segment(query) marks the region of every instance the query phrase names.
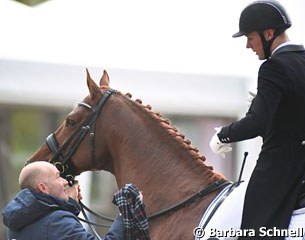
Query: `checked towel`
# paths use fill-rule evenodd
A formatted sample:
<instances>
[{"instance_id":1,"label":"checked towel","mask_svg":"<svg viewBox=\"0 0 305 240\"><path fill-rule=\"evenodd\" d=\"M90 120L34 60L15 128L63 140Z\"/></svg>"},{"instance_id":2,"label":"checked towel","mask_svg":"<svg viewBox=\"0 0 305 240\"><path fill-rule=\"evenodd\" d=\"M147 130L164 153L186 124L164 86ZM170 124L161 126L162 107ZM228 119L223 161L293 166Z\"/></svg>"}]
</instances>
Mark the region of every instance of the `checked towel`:
<instances>
[{"instance_id":1,"label":"checked towel","mask_svg":"<svg viewBox=\"0 0 305 240\"><path fill-rule=\"evenodd\" d=\"M125 187L121 188L118 192L114 194L113 203L118 206L123 218L124 228L124 239L129 240L150 240L149 231L148 220L145 211L145 207L140 198L140 193L137 187L133 184L126 184Z\"/></svg>"}]
</instances>

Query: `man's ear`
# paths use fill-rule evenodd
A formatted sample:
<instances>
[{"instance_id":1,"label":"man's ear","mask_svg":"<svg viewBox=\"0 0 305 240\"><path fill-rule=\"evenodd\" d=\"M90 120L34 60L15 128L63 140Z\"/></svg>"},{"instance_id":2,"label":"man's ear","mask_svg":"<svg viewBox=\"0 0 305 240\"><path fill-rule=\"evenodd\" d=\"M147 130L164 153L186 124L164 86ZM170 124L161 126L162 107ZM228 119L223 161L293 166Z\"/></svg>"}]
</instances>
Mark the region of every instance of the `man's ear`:
<instances>
[{"instance_id":1,"label":"man's ear","mask_svg":"<svg viewBox=\"0 0 305 240\"><path fill-rule=\"evenodd\" d=\"M263 35L264 33L265 40L268 41L272 39L274 35L275 31L275 29L266 29L265 31L264 29Z\"/></svg>"},{"instance_id":2,"label":"man's ear","mask_svg":"<svg viewBox=\"0 0 305 240\"><path fill-rule=\"evenodd\" d=\"M42 183L44 182L40 182L37 184L37 188L38 192L43 193L49 194L48 193L47 189L46 184Z\"/></svg>"}]
</instances>

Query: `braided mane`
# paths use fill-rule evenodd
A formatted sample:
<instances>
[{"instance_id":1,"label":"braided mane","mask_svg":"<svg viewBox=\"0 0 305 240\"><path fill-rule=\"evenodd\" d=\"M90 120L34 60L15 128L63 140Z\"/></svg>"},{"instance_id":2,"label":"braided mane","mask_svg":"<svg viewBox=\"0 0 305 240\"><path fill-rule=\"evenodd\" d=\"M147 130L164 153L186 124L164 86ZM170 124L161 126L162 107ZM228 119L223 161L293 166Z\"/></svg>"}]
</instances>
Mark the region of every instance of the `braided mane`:
<instances>
[{"instance_id":1,"label":"braided mane","mask_svg":"<svg viewBox=\"0 0 305 240\"><path fill-rule=\"evenodd\" d=\"M137 106L138 106L141 111L145 111L151 118L158 121L161 128L164 129L171 138L175 138L182 148L189 151L194 159L197 159L203 162L206 160L205 156L199 154L199 152L198 148L192 146L190 140L185 138L184 134L180 133L176 127L171 125L171 123L169 119L165 118L160 114L162 113L152 111L152 109L151 105L143 105L142 100L138 99L132 100L132 94L126 92L125 96L126 96L129 101L133 102ZM213 170L213 167L209 166L206 166L211 170ZM123 94L121 93L123 97L125 95Z\"/></svg>"}]
</instances>

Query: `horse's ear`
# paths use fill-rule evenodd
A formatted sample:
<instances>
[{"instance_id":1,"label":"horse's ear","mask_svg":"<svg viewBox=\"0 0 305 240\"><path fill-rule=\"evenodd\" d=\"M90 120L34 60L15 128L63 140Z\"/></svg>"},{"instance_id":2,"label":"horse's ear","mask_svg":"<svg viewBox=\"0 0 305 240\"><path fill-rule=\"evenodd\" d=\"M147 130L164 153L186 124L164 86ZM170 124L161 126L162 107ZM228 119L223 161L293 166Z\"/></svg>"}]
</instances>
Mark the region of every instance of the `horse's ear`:
<instances>
[{"instance_id":1,"label":"horse's ear","mask_svg":"<svg viewBox=\"0 0 305 240\"><path fill-rule=\"evenodd\" d=\"M100 80L100 86L104 85L109 86L109 76L107 72L106 71L105 69L103 72L103 75L101 79Z\"/></svg>"},{"instance_id":2,"label":"horse's ear","mask_svg":"<svg viewBox=\"0 0 305 240\"><path fill-rule=\"evenodd\" d=\"M87 79L87 86L88 86L91 97L94 98L96 95L97 94L100 92L100 88L99 87L92 79L87 68L86 67Z\"/></svg>"}]
</instances>

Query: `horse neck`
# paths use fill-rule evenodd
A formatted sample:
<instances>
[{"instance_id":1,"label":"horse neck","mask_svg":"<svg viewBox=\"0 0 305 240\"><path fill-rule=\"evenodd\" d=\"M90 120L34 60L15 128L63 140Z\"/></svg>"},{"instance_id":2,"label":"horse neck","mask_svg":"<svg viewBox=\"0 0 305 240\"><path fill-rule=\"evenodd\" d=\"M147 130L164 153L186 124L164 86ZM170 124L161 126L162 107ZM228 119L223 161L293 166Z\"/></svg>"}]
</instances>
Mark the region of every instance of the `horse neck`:
<instances>
[{"instance_id":1,"label":"horse neck","mask_svg":"<svg viewBox=\"0 0 305 240\"><path fill-rule=\"evenodd\" d=\"M107 131L111 131L108 143L114 164L113 171L117 179L118 185L121 186L128 182L132 182L139 185L162 184L165 182L169 185L177 182L177 180L186 184L191 184L197 189L197 185L208 184L219 176L212 171L210 167L206 166L204 163L205 158L199 155L186 139L184 140L177 130L158 114L151 111L149 107L144 107L139 100L133 101L127 97L117 93L111 102L112 106L112 113L111 121L107 126Z\"/></svg>"}]
</instances>

